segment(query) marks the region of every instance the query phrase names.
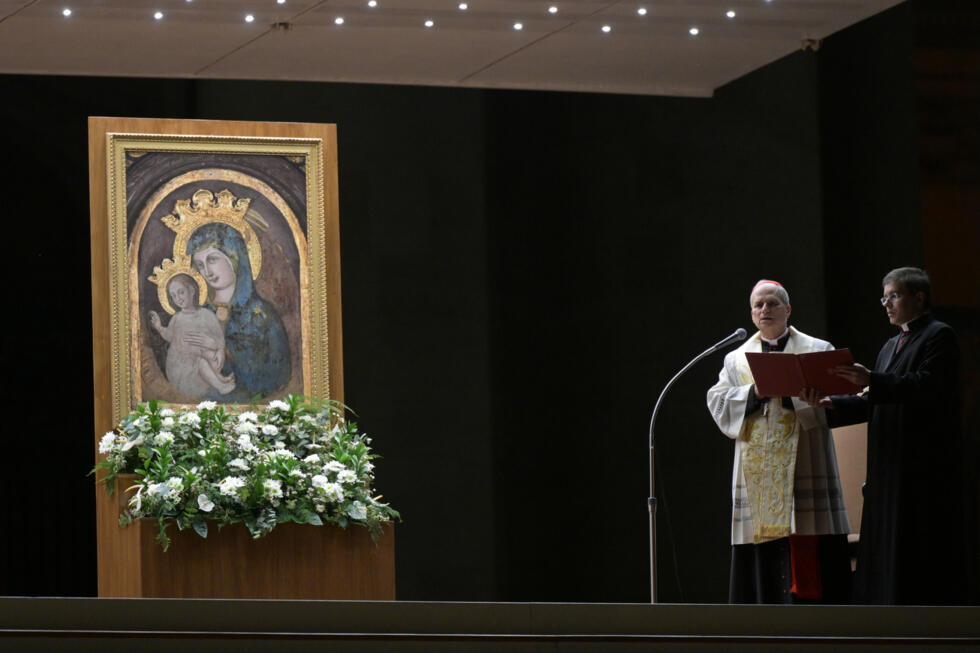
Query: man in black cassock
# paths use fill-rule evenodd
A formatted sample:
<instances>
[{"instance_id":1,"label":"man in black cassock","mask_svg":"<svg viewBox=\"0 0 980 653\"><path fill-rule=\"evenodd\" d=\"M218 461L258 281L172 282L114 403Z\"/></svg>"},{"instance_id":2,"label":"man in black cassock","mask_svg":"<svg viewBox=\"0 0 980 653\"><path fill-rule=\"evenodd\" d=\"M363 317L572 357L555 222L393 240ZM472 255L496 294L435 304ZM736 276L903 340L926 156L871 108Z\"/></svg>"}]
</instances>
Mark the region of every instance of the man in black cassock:
<instances>
[{"instance_id":1,"label":"man in black cassock","mask_svg":"<svg viewBox=\"0 0 980 653\"><path fill-rule=\"evenodd\" d=\"M884 604L958 604L966 599L964 558L959 401L959 350L953 330L930 314L930 279L922 269L906 267L890 271L884 278L881 302L891 323L902 331L885 343L878 356L874 372L859 364L837 366L836 373L866 389L859 395L830 397L833 409L827 411L831 427L868 421L867 471L854 593L855 603Z\"/></svg>"}]
</instances>

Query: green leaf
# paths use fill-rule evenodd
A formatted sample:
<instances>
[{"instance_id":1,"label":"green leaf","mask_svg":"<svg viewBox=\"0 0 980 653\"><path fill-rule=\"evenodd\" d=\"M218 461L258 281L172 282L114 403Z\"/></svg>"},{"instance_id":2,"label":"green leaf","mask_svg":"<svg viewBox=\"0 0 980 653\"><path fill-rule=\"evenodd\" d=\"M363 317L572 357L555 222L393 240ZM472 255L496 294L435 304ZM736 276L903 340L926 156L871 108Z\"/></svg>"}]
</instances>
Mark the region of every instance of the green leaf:
<instances>
[{"instance_id":1,"label":"green leaf","mask_svg":"<svg viewBox=\"0 0 980 653\"><path fill-rule=\"evenodd\" d=\"M203 538L207 538L208 532L208 523L203 519L193 521L193 527L195 531L199 536Z\"/></svg>"},{"instance_id":2,"label":"green leaf","mask_svg":"<svg viewBox=\"0 0 980 653\"><path fill-rule=\"evenodd\" d=\"M166 532L168 524L168 520L162 516L158 518L158 524L159 530L156 539L161 545L164 551L168 550L171 541Z\"/></svg>"}]
</instances>

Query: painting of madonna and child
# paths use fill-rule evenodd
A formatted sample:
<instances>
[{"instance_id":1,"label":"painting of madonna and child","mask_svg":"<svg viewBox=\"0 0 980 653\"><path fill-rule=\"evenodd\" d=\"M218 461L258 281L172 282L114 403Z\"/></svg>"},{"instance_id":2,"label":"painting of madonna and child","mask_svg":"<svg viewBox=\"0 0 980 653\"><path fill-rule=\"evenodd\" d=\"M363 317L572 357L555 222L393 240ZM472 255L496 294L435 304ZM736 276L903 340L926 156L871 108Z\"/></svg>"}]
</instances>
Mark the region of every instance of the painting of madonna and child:
<instances>
[{"instance_id":1,"label":"painting of madonna and child","mask_svg":"<svg viewBox=\"0 0 980 653\"><path fill-rule=\"evenodd\" d=\"M307 244L306 183L303 158L246 154L198 155L183 153L153 152L127 155L127 225L130 253L130 323L133 336L133 400L157 399L184 405L209 400L225 403L265 402L294 393L304 393L304 347L309 329Z\"/></svg>"}]
</instances>

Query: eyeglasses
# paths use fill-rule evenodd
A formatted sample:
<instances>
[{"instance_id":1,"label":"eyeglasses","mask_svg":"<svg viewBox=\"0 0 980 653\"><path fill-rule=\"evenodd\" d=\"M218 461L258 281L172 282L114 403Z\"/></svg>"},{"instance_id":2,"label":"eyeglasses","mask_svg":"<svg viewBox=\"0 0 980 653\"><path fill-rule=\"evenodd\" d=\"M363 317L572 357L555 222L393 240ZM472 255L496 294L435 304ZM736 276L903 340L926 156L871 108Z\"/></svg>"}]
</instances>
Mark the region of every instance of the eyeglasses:
<instances>
[{"instance_id":1,"label":"eyeglasses","mask_svg":"<svg viewBox=\"0 0 980 653\"><path fill-rule=\"evenodd\" d=\"M880 303L884 306L890 302L894 303L903 296L903 293L893 292L880 298Z\"/></svg>"}]
</instances>

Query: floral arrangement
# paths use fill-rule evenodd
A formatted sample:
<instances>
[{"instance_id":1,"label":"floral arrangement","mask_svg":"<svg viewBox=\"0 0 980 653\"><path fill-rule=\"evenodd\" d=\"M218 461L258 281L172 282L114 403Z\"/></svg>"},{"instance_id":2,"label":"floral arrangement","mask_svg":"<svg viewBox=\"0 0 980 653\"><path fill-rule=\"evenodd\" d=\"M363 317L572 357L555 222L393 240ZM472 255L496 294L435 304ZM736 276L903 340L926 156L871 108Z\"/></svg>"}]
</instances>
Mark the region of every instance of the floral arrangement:
<instances>
[{"instance_id":1,"label":"floral arrangement","mask_svg":"<svg viewBox=\"0 0 980 653\"><path fill-rule=\"evenodd\" d=\"M377 539L385 522L400 518L398 512L372 495L373 467L369 437L359 432L356 423L344 420L343 405L330 400L319 401L292 395L285 399L272 401L262 410L233 411L207 400L192 409L171 407L154 400L140 405L100 440L99 452L106 457L93 468L107 472L102 478L111 493L114 479L119 474L139 475L127 510L119 518L123 526L138 518L156 518L159 524L158 540L166 551L170 544L166 527L174 521L180 530L191 527L202 537L207 537L210 520L220 527L242 521L255 538L268 534L279 523L362 525Z\"/></svg>"}]
</instances>

